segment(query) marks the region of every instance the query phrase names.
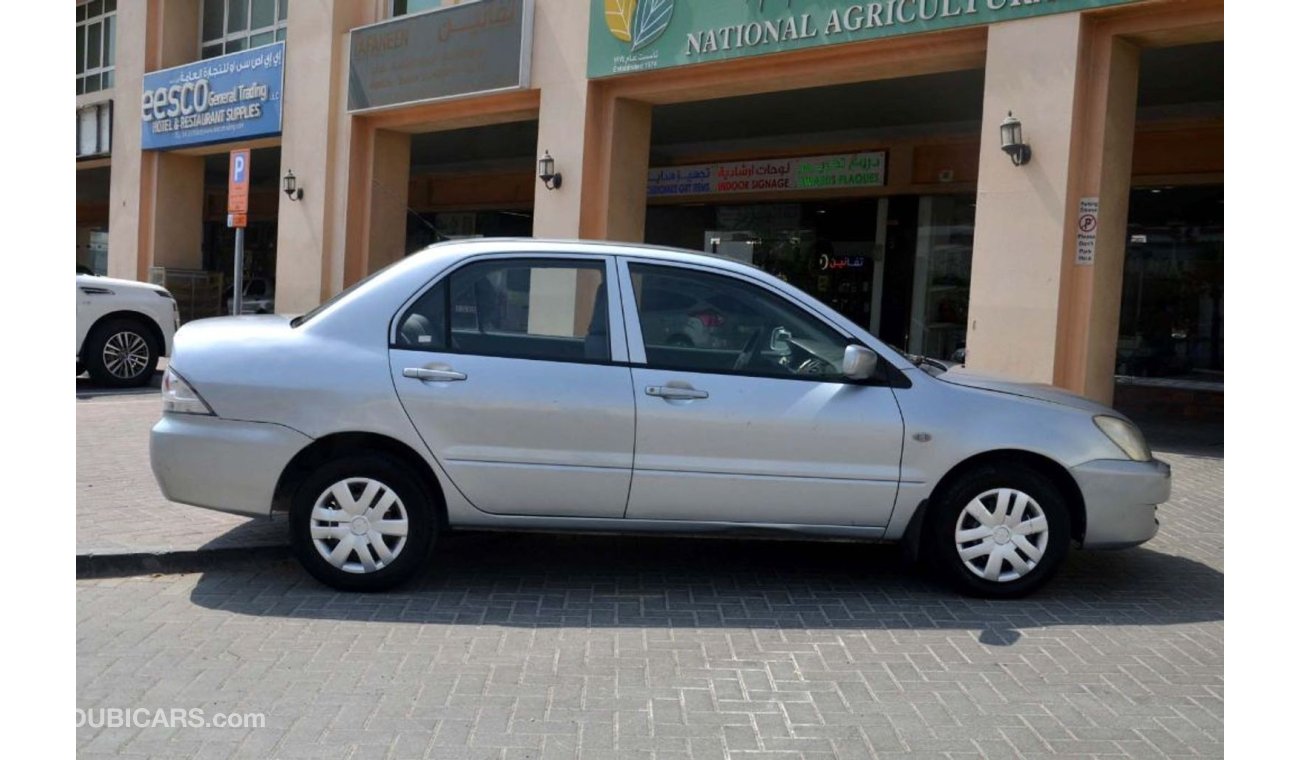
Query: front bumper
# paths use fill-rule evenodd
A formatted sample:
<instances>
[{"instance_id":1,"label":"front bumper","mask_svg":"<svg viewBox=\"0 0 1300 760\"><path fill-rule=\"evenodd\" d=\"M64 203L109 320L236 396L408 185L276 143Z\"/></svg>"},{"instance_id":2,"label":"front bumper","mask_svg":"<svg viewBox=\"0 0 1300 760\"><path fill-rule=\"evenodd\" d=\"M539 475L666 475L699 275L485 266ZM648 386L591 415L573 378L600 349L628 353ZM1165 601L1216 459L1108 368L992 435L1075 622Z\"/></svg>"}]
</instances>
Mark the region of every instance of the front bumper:
<instances>
[{"instance_id":1,"label":"front bumper","mask_svg":"<svg viewBox=\"0 0 1300 760\"><path fill-rule=\"evenodd\" d=\"M165 414L151 431L150 452L152 469L163 494L171 501L242 515L265 516L270 514L276 485L288 462L311 442L310 438L290 428L277 424L227 420L210 416L183 414Z\"/></svg>"},{"instance_id":2,"label":"front bumper","mask_svg":"<svg viewBox=\"0 0 1300 760\"><path fill-rule=\"evenodd\" d=\"M1122 548L1138 545L1151 539L1157 533L1156 505L1169 499L1172 484L1171 469L1167 463L1154 459L1147 462L1112 460L1095 460L1072 468L1071 472L1083 495L1086 513L1086 525L1083 548Z\"/></svg>"}]
</instances>

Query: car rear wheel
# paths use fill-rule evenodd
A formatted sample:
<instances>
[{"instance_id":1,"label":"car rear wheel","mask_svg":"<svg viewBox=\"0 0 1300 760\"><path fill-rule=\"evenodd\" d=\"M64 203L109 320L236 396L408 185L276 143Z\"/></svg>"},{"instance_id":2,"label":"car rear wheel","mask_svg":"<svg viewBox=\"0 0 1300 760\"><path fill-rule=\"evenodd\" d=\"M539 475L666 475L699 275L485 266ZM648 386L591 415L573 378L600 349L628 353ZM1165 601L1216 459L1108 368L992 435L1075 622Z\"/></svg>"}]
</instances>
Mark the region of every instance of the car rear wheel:
<instances>
[{"instance_id":1,"label":"car rear wheel","mask_svg":"<svg viewBox=\"0 0 1300 760\"><path fill-rule=\"evenodd\" d=\"M1013 464L997 464L977 468L963 475L935 501L928 525L928 551L935 565L952 585L964 593L988 598L1014 598L1028 594L1045 584L1060 567L1067 555L1070 533L1068 510L1063 496L1049 478L1030 468Z\"/></svg>"},{"instance_id":2,"label":"car rear wheel","mask_svg":"<svg viewBox=\"0 0 1300 760\"><path fill-rule=\"evenodd\" d=\"M96 384L111 387L133 387L149 384L158 363L160 348L152 331L136 319L112 319L96 327L84 344L80 360Z\"/></svg>"},{"instance_id":3,"label":"car rear wheel","mask_svg":"<svg viewBox=\"0 0 1300 760\"><path fill-rule=\"evenodd\" d=\"M297 489L290 511L291 540L296 556L309 573L328 586L349 591L377 591L391 588L410 579L423 569L437 533L433 502L415 475L402 465L374 455L352 455L330 461L308 476Z\"/></svg>"}]
</instances>

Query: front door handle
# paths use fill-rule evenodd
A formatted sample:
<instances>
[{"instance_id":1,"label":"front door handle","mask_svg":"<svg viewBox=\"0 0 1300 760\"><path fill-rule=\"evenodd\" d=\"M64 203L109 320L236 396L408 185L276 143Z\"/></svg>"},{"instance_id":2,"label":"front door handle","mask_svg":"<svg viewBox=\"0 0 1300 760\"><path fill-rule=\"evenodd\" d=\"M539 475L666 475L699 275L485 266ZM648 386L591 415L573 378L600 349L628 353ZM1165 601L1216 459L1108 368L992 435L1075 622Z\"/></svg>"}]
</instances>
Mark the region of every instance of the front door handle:
<instances>
[{"instance_id":1,"label":"front door handle","mask_svg":"<svg viewBox=\"0 0 1300 760\"><path fill-rule=\"evenodd\" d=\"M699 390L692 388L672 386L648 386L645 391L647 395L672 400L701 399L707 399L709 395L708 391Z\"/></svg>"},{"instance_id":2,"label":"front door handle","mask_svg":"<svg viewBox=\"0 0 1300 760\"><path fill-rule=\"evenodd\" d=\"M403 376L416 379L423 381L440 381L444 382L455 381L463 381L467 379L467 374L449 369L438 369L418 367L408 367L403 370Z\"/></svg>"}]
</instances>

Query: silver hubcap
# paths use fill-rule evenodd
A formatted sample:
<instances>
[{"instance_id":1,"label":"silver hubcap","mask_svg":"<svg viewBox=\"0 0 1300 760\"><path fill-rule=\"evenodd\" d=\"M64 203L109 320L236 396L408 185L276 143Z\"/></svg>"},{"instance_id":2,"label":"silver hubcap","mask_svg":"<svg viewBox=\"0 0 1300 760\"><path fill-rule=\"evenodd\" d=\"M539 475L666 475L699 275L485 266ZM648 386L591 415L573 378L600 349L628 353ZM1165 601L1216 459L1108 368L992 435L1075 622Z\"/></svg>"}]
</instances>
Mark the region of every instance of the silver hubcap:
<instances>
[{"instance_id":1,"label":"silver hubcap","mask_svg":"<svg viewBox=\"0 0 1300 760\"><path fill-rule=\"evenodd\" d=\"M958 554L969 571L982 579L998 582L1014 581L1030 573L1042 559L1048 543L1048 523L1041 507L1027 494L1016 489L1002 488L987 491L974 498L964 507L957 520L955 539Z\"/></svg>"},{"instance_id":2,"label":"silver hubcap","mask_svg":"<svg viewBox=\"0 0 1300 760\"><path fill-rule=\"evenodd\" d=\"M114 334L108 338L102 352L104 366L113 376L123 379L134 378L147 369L150 356L148 345L141 335L132 331L123 331Z\"/></svg>"},{"instance_id":3,"label":"silver hubcap","mask_svg":"<svg viewBox=\"0 0 1300 760\"><path fill-rule=\"evenodd\" d=\"M310 530L315 548L327 562L345 572L361 574L374 572L390 565L405 547L408 530L408 516L403 504L395 492L379 481L368 478L351 478L337 482L318 497L311 513Z\"/></svg>"}]
</instances>

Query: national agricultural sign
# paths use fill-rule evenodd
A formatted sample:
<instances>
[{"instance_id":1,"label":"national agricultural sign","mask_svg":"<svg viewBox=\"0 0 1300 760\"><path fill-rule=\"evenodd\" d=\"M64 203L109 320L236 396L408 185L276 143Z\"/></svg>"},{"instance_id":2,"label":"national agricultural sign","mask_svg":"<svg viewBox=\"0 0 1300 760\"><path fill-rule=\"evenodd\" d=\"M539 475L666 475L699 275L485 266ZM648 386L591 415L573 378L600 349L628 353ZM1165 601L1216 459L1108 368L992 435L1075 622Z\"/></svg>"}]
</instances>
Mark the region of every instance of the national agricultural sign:
<instances>
[{"instance_id":1,"label":"national agricultural sign","mask_svg":"<svg viewBox=\"0 0 1300 760\"><path fill-rule=\"evenodd\" d=\"M919 33L1127 3L1131 0L812 0L592 0L587 74L592 78L915 33Z\"/></svg>"}]
</instances>

